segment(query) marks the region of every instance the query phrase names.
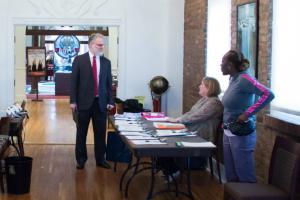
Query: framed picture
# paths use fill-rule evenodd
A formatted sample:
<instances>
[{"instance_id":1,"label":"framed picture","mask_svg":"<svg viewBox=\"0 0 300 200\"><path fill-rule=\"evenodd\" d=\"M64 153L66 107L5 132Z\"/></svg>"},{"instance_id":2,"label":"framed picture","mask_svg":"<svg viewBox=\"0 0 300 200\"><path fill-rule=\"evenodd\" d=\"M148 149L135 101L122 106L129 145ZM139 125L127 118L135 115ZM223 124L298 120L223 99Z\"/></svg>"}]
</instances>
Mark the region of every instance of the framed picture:
<instances>
[{"instance_id":1,"label":"framed picture","mask_svg":"<svg viewBox=\"0 0 300 200\"><path fill-rule=\"evenodd\" d=\"M36 47L27 47L27 70L28 72L41 71L45 71L46 69L46 49L41 47L42 48Z\"/></svg>"},{"instance_id":2,"label":"framed picture","mask_svg":"<svg viewBox=\"0 0 300 200\"><path fill-rule=\"evenodd\" d=\"M258 46L258 11L257 1L251 1L251 2L237 6L237 50L243 53L245 57L249 60L250 64L249 73L256 77L257 77L257 68Z\"/></svg>"}]
</instances>

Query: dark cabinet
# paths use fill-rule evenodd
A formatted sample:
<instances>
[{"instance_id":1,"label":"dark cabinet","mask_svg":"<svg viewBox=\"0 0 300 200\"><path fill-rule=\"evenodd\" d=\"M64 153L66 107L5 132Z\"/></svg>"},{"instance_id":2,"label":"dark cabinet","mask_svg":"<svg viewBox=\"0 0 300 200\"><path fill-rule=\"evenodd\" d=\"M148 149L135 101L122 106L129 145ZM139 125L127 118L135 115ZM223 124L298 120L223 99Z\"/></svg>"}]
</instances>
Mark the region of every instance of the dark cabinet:
<instances>
[{"instance_id":1,"label":"dark cabinet","mask_svg":"<svg viewBox=\"0 0 300 200\"><path fill-rule=\"evenodd\" d=\"M70 94L71 77L71 73L61 73L57 72L56 74L55 72L55 95L64 96L69 96Z\"/></svg>"}]
</instances>

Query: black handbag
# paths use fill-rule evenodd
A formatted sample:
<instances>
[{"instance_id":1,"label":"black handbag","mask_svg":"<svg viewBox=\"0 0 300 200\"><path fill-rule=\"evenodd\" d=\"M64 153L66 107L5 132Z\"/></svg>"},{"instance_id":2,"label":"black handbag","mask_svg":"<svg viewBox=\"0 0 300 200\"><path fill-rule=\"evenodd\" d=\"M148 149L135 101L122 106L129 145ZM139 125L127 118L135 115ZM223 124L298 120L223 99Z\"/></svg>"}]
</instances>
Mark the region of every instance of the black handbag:
<instances>
[{"instance_id":1,"label":"black handbag","mask_svg":"<svg viewBox=\"0 0 300 200\"><path fill-rule=\"evenodd\" d=\"M106 160L116 162L128 163L131 162L132 158L132 154L130 150L128 149L126 145L121 139L119 135L114 132L108 132L107 144L106 155Z\"/></svg>"},{"instance_id":2,"label":"black handbag","mask_svg":"<svg viewBox=\"0 0 300 200\"><path fill-rule=\"evenodd\" d=\"M231 131L234 135L241 136L245 136L251 134L255 129L255 122L252 120L247 120L249 121L241 122L235 121L227 123L224 123L224 129L227 129Z\"/></svg>"}]
</instances>

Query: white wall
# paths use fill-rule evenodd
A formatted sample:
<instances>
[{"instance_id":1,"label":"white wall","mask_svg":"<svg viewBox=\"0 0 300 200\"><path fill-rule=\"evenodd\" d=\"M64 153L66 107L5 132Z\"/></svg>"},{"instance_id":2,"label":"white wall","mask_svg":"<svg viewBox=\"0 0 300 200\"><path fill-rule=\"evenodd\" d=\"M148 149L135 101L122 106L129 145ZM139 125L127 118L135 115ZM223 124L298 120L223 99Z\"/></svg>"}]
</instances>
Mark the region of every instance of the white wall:
<instances>
[{"instance_id":1,"label":"white wall","mask_svg":"<svg viewBox=\"0 0 300 200\"><path fill-rule=\"evenodd\" d=\"M15 29L15 46L14 50L15 54L14 58L15 62L15 72L14 70L15 76L15 101L20 102L22 102L22 100L26 99L25 89L26 83L26 61L25 57L26 45L26 37L25 33L26 31L26 27L24 26L16 26Z\"/></svg>"},{"instance_id":2,"label":"white wall","mask_svg":"<svg viewBox=\"0 0 300 200\"><path fill-rule=\"evenodd\" d=\"M108 45L108 57L111 61L112 74L117 74L118 66L118 40L119 34L118 27L109 27L108 30L109 30ZM106 47L107 49L107 46Z\"/></svg>"},{"instance_id":3,"label":"white wall","mask_svg":"<svg viewBox=\"0 0 300 200\"><path fill-rule=\"evenodd\" d=\"M178 116L182 114L182 106L183 100L182 96L183 92L183 65L184 39L183 35L184 29L184 9L182 9L184 6L184 0L177 0L177 4L174 4L173 1L169 1L168 10L168 15L166 24L168 24L168 31L166 31L164 36L168 43L166 47L167 53L166 57L167 59L167 67L164 73L170 84L170 87L166 94L167 102L167 111L168 115L174 117Z\"/></svg>"},{"instance_id":4,"label":"white wall","mask_svg":"<svg viewBox=\"0 0 300 200\"><path fill-rule=\"evenodd\" d=\"M9 105L9 102L13 102L9 99L8 95L14 96L13 95L14 91L11 86L13 83L13 77L9 76L8 73L14 70L14 66L12 63L8 64L8 49L7 51L8 43L7 38L9 37L7 31L7 1L0 1L0 24L2 28L2 30L0 33L1 36L0 39L0 69L0 110L5 109L6 109L7 105ZM10 92L7 90L11 90Z\"/></svg>"},{"instance_id":5,"label":"white wall","mask_svg":"<svg viewBox=\"0 0 300 200\"><path fill-rule=\"evenodd\" d=\"M147 108L152 106L150 92L147 84L153 76L160 75L164 75L170 79L171 85L178 85L179 86L169 91L168 95L176 98L174 105L178 99L180 106L177 110L181 113L182 85L182 63L183 61L182 48L174 49L171 47L179 40L183 40L183 20L184 0L115 0L53 0L49 1L45 0L12 0L8 3L0 1L0 26L4 28L0 33L0 58L1 62L0 69L2 73L0 75L0 108L4 108L14 102L14 85L13 87L14 73L13 67L14 65L13 46L14 25L43 25L47 24L52 25L112 25L119 26L119 81L118 96L123 99L130 98L140 95L146 96L145 104ZM175 107L171 104L167 106Z\"/></svg>"}]
</instances>

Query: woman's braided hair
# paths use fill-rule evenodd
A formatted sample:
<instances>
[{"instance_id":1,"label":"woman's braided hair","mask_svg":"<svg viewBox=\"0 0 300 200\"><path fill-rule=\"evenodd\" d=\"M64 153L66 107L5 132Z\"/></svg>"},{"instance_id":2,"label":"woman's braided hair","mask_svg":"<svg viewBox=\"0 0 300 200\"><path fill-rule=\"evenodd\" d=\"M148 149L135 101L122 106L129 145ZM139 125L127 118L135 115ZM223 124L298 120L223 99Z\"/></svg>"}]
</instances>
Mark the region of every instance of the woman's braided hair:
<instances>
[{"instance_id":1,"label":"woman's braided hair","mask_svg":"<svg viewBox=\"0 0 300 200\"><path fill-rule=\"evenodd\" d=\"M242 53L235 50L231 50L226 53L226 55L227 61L232 63L234 67L235 67L238 72L247 70L250 66L248 59L246 59Z\"/></svg>"}]
</instances>

